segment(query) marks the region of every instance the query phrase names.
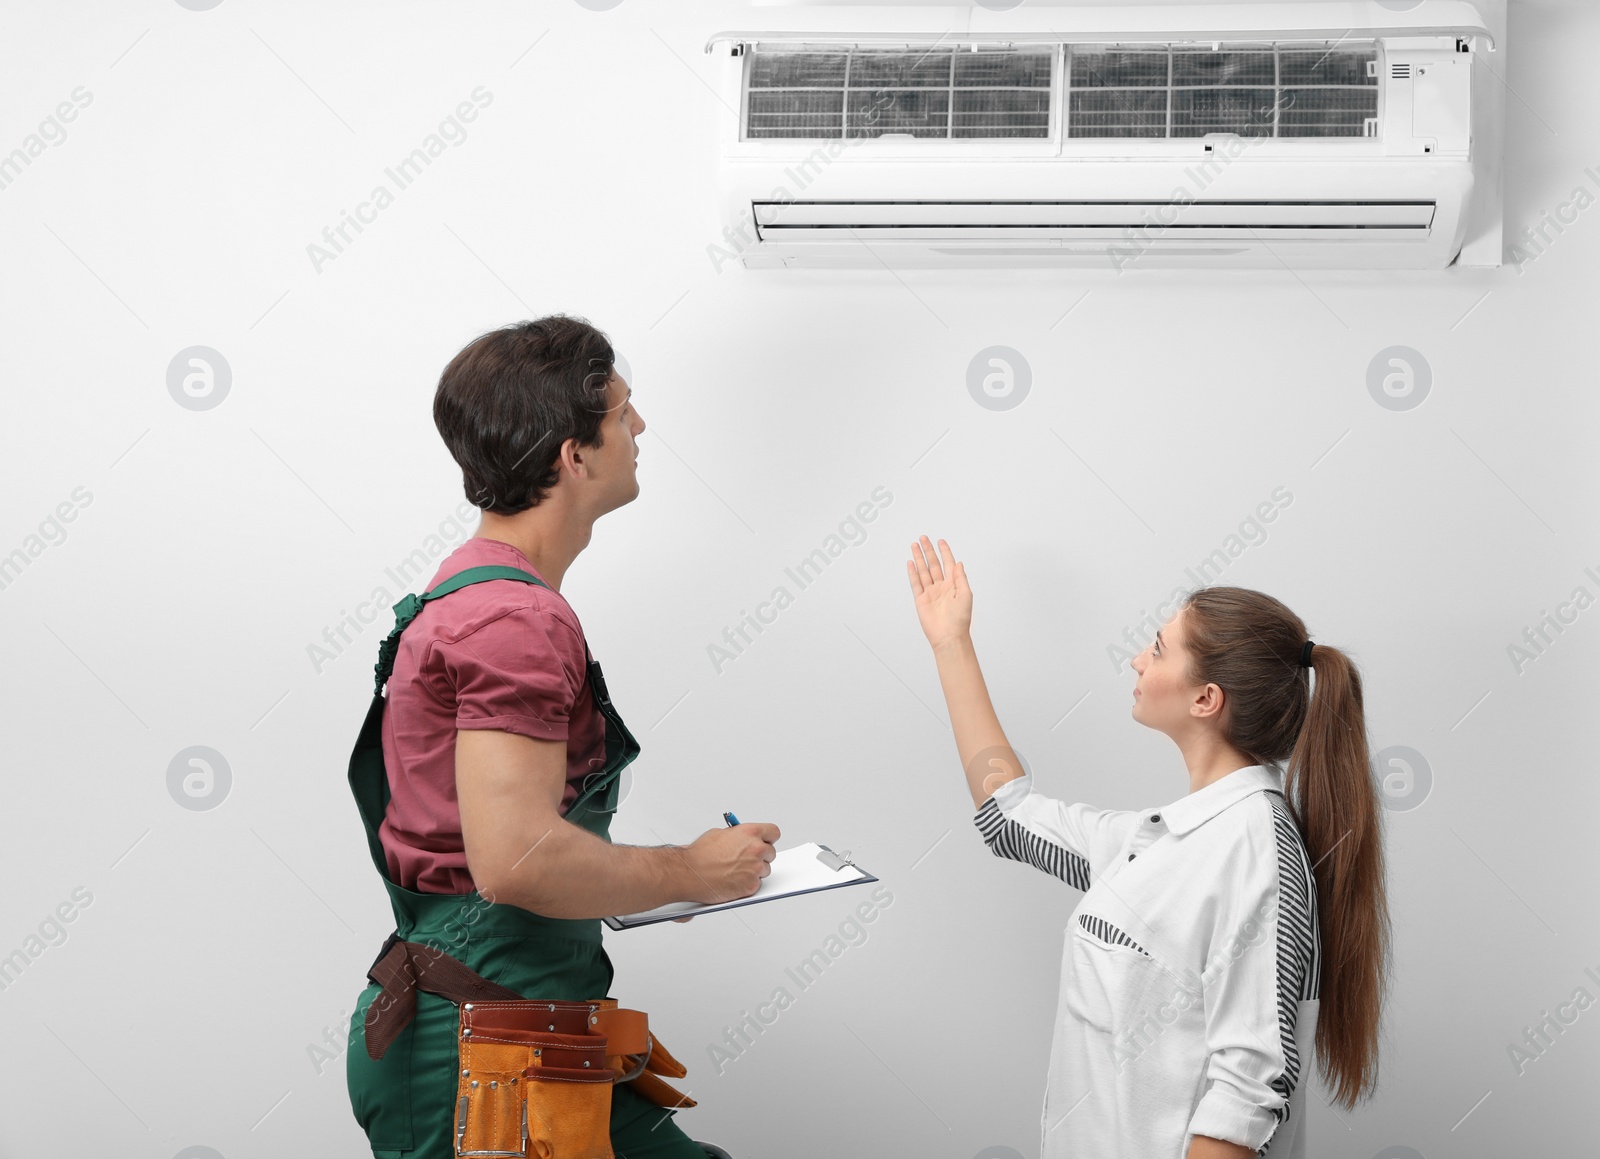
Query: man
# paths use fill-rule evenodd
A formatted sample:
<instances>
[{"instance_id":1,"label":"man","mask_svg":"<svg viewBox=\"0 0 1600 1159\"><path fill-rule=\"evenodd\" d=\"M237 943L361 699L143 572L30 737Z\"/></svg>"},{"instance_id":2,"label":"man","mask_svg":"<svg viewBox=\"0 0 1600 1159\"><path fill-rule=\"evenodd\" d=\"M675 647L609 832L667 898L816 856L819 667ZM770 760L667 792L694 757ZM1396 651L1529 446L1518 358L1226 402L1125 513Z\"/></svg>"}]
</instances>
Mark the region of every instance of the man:
<instances>
[{"instance_id":1,"label":"man","mask_svg":"<svg viewBox=\"0 0 1600 1159\"><path fill-rule=\"evenodd\" d=\"M762 822L710 829L689 846L627 846L608 839L621 771L640 751L610 699L575 612L559 592L567 570L590 540L595 520L638 497L636 437L645 429L604 335L580 319L557 315L488 332L467 345L443 371L434 400L434 421L462 472L467 495L483 512L478 532L442 562L427 590L439 597L397 605L397 631L380 651L379 682L387 675L387 700L376 699L350 768L373 856L395 909L397 929L375 967L353 1015L347 1074L353 1109L378 1157L454 1155L459 1030L457 1001L410 982L445 953L485 980L529 999L583 1001L609 995L614 971L601 943L599 919L677 901L714 902L749 896L769 872L779 828ZM662 1107L695 1105L649 1073L611 1088L610 1135L617 1159L705 1159Z\"/></svg>"}]
</instances>

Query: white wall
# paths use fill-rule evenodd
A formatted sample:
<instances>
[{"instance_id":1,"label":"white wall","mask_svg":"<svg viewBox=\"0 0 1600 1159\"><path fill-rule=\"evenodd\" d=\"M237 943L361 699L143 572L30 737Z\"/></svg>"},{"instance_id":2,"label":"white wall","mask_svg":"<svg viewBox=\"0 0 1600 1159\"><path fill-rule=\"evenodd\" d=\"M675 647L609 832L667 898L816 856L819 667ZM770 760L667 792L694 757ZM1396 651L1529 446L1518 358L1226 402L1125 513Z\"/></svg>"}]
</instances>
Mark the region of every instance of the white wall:
<instances>
[{"instance_id":1,"label":"white wall","mask_svg":"<svg viewBox=\"0 0 1600 1159\"><path fill-rule=\"evenodd\" d=\"M712 265L714 148L730 117L714 98L706 35L742 23L738 5L267 2L227 0L209 12L148 1L8 8L0 17L0 152L14 148L81 85L92 100L0 196L6 384L0 553L23 547L62 502L75 518L0 594L6 658L5 890L0 951L32 957L0 994L0 1153L258 1156L364 1154L338 1058L318 1072L310 1047L338 1035L391 920L344 779L394 587L350 649L316 670L307 649L460 504L460 482L428 411L440 368L482 329L558 310L587 316L625 353L643 417L640 499L602 521L564 586L643 749L613 839L686 843L730 810L853 853L894 892L869 934L802 993L784 975L850 915L851 891L607 936L623 1004L647 1010L701 1105L678 1122L740 1156L1034 1155L1065 918L1078 895L982 847L903 570L915 534L949 538L977 593L975 636L1002 720L1046 792L1121 807L1166 803L1187 789L1177 750L1129 718L1131 676L1106 650L1281 486L1293 499L1221 580L1274 593L1361 665L1373 751L1404 744L1426 757L1433 785L1420 807L1387 813L1397 959L1378 1096L1353 1114L1308 1100L1313 1156L1499 1156L1592 1134L1600 1010L1585 1013L1519 1074L1508 1048L1579 988L1600 997L1591 739L1600 558L1592 464L1594 279L1600 212L1579 213L1532 262L1422 274L1227 272L759 273ZM1506 241L1600 180L1590 79L1600 20L1589 4L1515 3L1496 68L1507 82ZM720 675L706 649L879 486L894 500L855 546ZM468 133L320 270L306 250L477 87L492 95ZM964 386L968 360L992 344L1022 351L1035 377L1027 403L1006 413L978 408ZM1390 412L1367 393L1368 362L1394 344L1420 351L1434 378L1424 406ZM223 353L233 384L216 409L186 410L167 391L168 362L194 344ZM194 744L223 753L233 782L218 808L182 809L167 789L168 762ZM795 1003L719 1076L708 1047L782 985ZM1507 648L1581 588L1587 610L1519 673ZM65 939L27 941L63 902ZM998 1042L1010 1057L972 1067L961 1060Z\"/></svg>"}]
</instances>

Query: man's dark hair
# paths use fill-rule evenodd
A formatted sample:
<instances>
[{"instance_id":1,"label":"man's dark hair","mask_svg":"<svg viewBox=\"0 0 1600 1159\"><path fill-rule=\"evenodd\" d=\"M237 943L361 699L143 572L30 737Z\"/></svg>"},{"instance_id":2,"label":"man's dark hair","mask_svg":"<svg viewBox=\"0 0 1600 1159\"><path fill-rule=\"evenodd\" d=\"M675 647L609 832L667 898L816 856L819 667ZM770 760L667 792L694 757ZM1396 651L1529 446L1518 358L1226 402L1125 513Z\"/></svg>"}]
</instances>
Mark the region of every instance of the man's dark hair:
<instances>
[{"instance_id":1,"label":"man's dark hair","mask_svg":"<svg viewBox=\"0 0 1600 1159\"><path fill-rule=\"evenodd\" d=\"M510 516L539 504L559 479L559 452L565 440L573 437L581 447L601 447L601 427L606 414L606 388L616 355L606 336L583 319L557 314L488 331L464 347L442 371L432 407L435 424L455 461L462 468L465 496L482 510Z\"/></svg>"}]
</instances>

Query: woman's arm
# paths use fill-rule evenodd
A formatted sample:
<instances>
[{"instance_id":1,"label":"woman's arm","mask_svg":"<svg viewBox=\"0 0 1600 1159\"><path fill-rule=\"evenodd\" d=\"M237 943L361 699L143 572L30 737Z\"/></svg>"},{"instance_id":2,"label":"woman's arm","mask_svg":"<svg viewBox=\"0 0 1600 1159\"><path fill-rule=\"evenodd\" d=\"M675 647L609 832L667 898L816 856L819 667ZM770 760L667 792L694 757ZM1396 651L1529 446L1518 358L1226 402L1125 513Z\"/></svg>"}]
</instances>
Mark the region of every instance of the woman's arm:
<instances>
[{"instance_id":1,"label":"woman's arm","mask_svg":"<svg viewBox=\"0 0 1600 1159\"><path fill-rule=\"evenodd\" d=\"M925 535L914 545L907 569L921 625L933 649L957 747L975 807L980 805L1002 785L1024 773L1004 734L987 691L970 635L972 596L962 564L956 561L945 540L939 540L939 554Z\"/></svg>"},{"instance_id":2,"label":"woman's arm","mask_svg":"<svg viewBox=\"0 0 1600 1159\"><path fill-rule=\"evenodd\" d=\"M1187 1159L1254 1159L1256 1152L1249 1147L1204 1136L1193 1136L1187 1155Z\"/></svg>"}]
</instances>

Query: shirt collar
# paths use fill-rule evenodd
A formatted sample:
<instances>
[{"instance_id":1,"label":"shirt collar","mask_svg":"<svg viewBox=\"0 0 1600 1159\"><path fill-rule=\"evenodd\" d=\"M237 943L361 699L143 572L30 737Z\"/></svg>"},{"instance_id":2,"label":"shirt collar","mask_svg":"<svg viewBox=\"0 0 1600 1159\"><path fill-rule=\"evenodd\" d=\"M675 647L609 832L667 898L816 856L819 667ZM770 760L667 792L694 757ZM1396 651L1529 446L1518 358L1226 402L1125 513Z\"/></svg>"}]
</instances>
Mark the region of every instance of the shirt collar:
<instances>
[{"instance_id":1,"label":"shirt collar","mask_svg":"<svg viewBox=\"0 0 1600 1159\"><path fill-rule=\"evenodd\" d=\"M1169 831L1180 835L1194 829L1235 803L1252 794L1264 790L1282 791L1282 774L1280 769L1269 765L1253 765L1238 769L1164 807L1160 812Z\"/></svg>"}]
</instances>

